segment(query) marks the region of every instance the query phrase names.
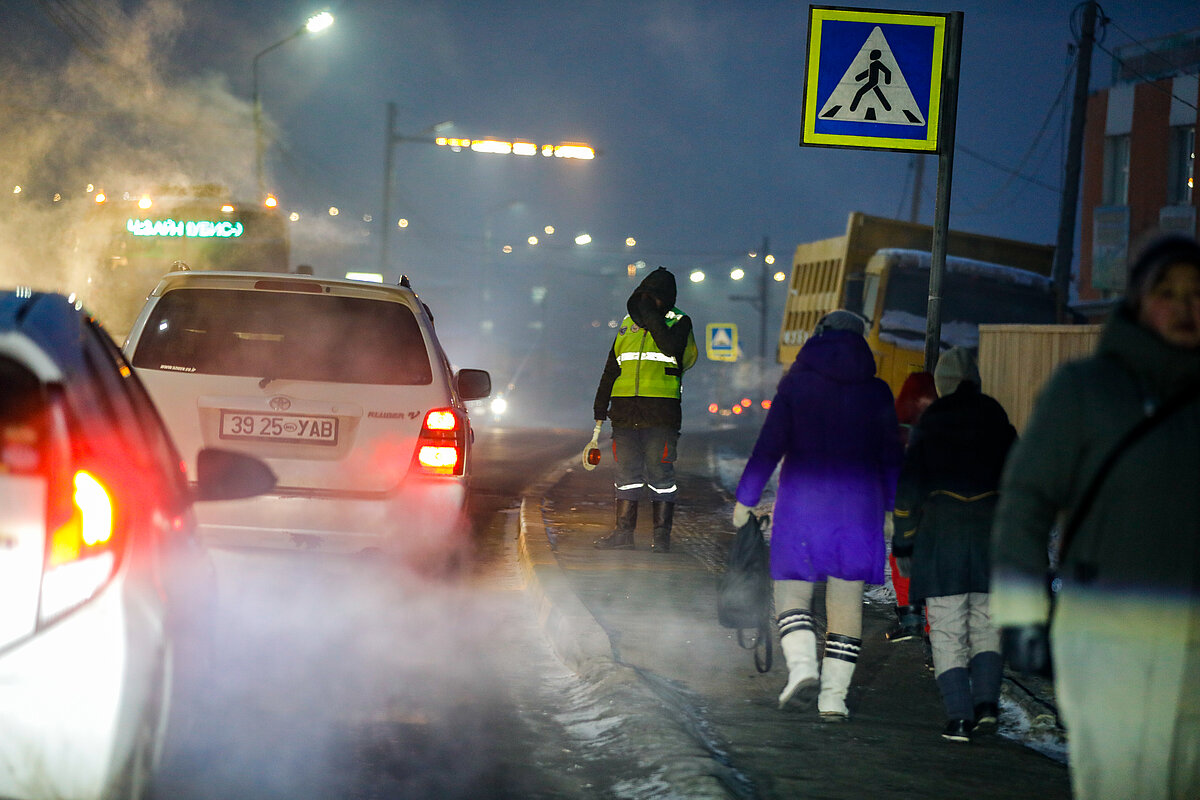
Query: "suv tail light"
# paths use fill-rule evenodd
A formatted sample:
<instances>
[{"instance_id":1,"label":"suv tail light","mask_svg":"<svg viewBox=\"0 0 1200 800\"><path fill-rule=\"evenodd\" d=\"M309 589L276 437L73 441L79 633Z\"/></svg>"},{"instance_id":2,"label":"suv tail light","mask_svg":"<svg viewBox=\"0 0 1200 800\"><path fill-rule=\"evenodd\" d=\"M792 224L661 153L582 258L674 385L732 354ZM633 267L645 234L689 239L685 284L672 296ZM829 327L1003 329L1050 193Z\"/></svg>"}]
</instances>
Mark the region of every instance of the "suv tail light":
<instances>
[{"instance_id":1,"label":"suv tail light","mask_svg":"<svg viewBox=\"0 0 1200 800\"><path fill-rule=\"evenodd\" d=\"M425 416L419 436L414 458L419 471L429 474L453 476L463 475L465 470L465 423L459 412L453 408L431 409Z\"/></svg>"},{"instance_id":2,"label":"suv tail light","mask_svg":"<svg viewBox=\"0 0 1200 800\"><path fill-rule=\"evenodd\" d=\"M118 564L114 523L115 510L111 492L96 476L86 470L51 470L51 485L47 522L48 536L46 560L42 580L40 620L43 625L90 599L110 580Z\"/></svg>"}]
</instances>

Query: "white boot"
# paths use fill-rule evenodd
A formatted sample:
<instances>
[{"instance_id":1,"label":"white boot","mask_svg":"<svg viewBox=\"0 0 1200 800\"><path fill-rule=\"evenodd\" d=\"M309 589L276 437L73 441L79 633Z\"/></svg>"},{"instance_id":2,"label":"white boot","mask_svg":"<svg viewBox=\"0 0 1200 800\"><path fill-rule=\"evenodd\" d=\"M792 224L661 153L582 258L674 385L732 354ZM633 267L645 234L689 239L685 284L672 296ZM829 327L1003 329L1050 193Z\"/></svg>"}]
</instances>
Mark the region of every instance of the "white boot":
<instances>
[{"instance_id":1,"label":"white boot","mask_svg":"<svg viewBox=\"0 0 1200 800\"><path fill-rule=\"evenodd\" d=\"M782 710L790 705L797 708L804 708L810 706L819 688L819 678L816 651L816 641L811 612L800 609L792 609L779 615L778 622L781 638L781 645L789 671L787 683L779 698L779 706Z\"/></svg>"},{"instance_id":2,"label":"white boot","mask_svg":"<svg viewBox=\"0 0 1200 800\"><path fill-rule=\"evenodd\" d=\"M861 643L861 639L838 634L827 634L825 653L821 666L820 693L818 699L818 710L822 721L846 721L849 715L845 701L856 665Z\"/></svg>"}]
</instances>

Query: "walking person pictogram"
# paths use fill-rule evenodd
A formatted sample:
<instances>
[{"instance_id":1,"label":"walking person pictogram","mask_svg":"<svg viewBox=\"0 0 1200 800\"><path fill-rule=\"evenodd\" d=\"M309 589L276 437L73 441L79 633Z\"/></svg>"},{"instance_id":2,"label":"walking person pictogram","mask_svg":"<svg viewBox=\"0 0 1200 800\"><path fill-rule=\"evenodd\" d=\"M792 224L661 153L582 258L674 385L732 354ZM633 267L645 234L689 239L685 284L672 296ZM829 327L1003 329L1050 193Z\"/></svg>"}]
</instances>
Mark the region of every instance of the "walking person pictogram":
<instances>
[{"instance_id":1,"label":"walking person pictogram","mask_svg":"<svg viewBox=\"0 0 1200 800\"><path fill-rule=\"evenodd\" d=\"M875 49L870 51L870 63L867 69L855 76L856 82L866 79L866 83L857 92L850 106L850 112L855 111L863 97L868 93L873 90L886 111L890 111L891 107L879 85L879 77L882 72L884 83L890 85L892 76L891 72L881 61L882 54L881 50Z\"/></svg>"},{"instance_id":2,"label":"walking person pictogram","mask_svg":"<svg viewBox=\"0 0 1200 800\"><path fill-rule=\"evenodd\" d=\"M859 49L822 105L819 114L820 119L841 122L861 122L911 126L925 124L924 113L910 90L903 68L898 62L881 28L876 26Z\"/></svg>"}]
</instances>

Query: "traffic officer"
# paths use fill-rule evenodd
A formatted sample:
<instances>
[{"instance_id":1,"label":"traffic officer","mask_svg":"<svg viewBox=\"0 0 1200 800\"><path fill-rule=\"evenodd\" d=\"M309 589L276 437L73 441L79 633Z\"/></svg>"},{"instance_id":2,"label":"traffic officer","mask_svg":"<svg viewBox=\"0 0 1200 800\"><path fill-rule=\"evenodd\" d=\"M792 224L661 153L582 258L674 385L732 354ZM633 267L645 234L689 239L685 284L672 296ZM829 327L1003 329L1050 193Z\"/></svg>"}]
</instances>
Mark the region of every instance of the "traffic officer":
<instances>
[{"instance_id":1,"label":"traffic officer","mask_svg":"<svg viewBox=\"0 0 1200 800\"><path fill-rule=\"evenodd\" d=\"M668 552L677 490L673 471L681 422L682 373L696 364L697 351L691 318L674 306L677 295L675 275L659 266L642 281L626 302L628 314L623 319L603 371L594 401L594 418L598 428L606 417L611 419L615 465L615 529L594 543L597 549L633 549L638 503L648 487L653 516L653 551Z\"/></svg>"}]
</instances>

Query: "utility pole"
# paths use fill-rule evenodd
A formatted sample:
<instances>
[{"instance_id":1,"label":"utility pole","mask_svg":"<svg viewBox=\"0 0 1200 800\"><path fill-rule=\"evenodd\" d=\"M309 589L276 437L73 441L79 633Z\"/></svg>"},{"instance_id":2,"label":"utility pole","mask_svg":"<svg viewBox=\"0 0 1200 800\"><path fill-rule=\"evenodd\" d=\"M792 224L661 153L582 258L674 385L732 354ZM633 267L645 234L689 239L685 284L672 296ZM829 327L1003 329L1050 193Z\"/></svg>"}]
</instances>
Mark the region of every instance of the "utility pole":
<instances>
[{"instance_id":1,"label":"utility pole","mask_svg":"<svg viewBox=\"0 0 1200 800\"><path fill-rule=\"evenodd\" d=\"M1091 61L1098 7L1096 2L1087 2L1083 4L1082 29L1076 60L1076 77L1069 134L1068 147L1052 276L1055 292L1058 323L1068 322L1067 308L1073 251L1082 156L1082 146L1089 86Z\"/></svg>"},{"instance_id":2,"label":"utility pole","mask_svg":"<svg viewBox=\"0 0 1200 800\"><path fill-rule=\"evenodd\" d=\"M381 240L379 266L380 274L386 274L388 257L388 241L391 225L391 192L393 161L393 148L395 141L395 118L396 110L395 103L389 102L387 106L387 121L385 143L385 156L383 182L381 226Z\"/></svg>"},{"instance_id":3,"label":"utility pole","mask_svg":"<svg viewBox=\"0 0 1200 800\"><path fill-rule=\"evenodd\" d=\"M730 295L731 300L747 301L759 314L759 358L758 373L760 386L766 373L767 343L767 318L769 310L769 237L764 236L761 249L758 254L761 262L761 267L758 278L758 292L753 295Z\"/></svg>"}]
</instances>

